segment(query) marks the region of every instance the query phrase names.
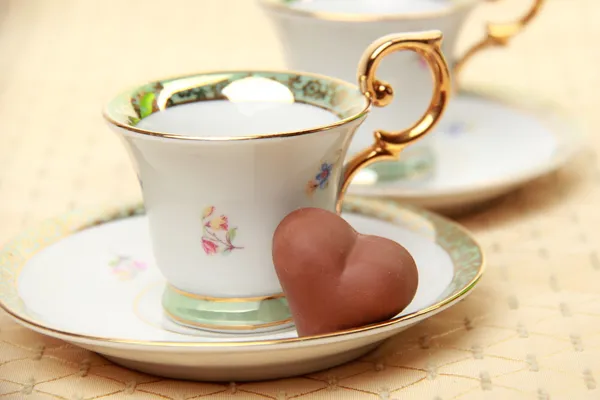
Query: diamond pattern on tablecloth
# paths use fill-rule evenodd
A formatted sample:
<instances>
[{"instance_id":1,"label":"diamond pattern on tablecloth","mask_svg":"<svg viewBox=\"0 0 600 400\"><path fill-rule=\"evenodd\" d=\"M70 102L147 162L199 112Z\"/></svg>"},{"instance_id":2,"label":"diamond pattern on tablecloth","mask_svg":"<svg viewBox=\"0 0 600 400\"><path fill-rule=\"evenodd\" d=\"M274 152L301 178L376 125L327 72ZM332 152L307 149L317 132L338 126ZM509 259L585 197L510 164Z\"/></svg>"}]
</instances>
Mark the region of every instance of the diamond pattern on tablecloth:
<instances>
[{"instance_id":1,"label":"diamond pattern on tablecloth","mask_svg":"<svg viewBox=\"0 0 600 400\"><path fill-rule=\"evenodd\" d=\"M533 400L531 399L540 400L550 400L540 396L536 398L534 393L523 392L519 390L497 386L493 386L489 389L483 390L480 388L475 388L451 398L453 400L457 399L464 400L479 400L483 399L488 400Z\"/></svg>"},{"instance_id":2,"label":"diamond pattern on tablecloth","mask_svg":"<svg viewBox=\"0 0 600 400\"><path fill-rule=\"evenodd\" d=\"M21 328L15 324L12 324L0 330L0 340L11 344L15 346L34 351L39 351L54 348L68 347L69 345L62 341L46 336L37 333L30 330Z\"/></svg>"},{"instance_id":3,"label":"diamond pattern on tablecloth","mask_svg":"<svg viewBox=\"0 0 600 400\"><path fill-rule=\"evenodd\" d=\"M3 380L0 379L0 396L2 396L7 397L12 396L21 391L23 385L16 383Z\"/></svg>"},{"instance_id":4,"label":"diamond pattern on tablecloth","mask_svg":"<svg viewBox=\"0 0 600 400\"><path fill-rule=\"evenodd\" d=\"M567 338L557 338L540 335L527 331L525 327L520 327L520 336L511 338L511 340L486 347L485 352L486 355L508 358L518 360L526 360L529 355L544 356L571 349L571 344Z\"/></svg>"},{"instance_id":5,"label":"diamond pattern on tablecloth","mask_svg":"<svg viewBox=\"0 0 600 400\"><path fill-rule=\"evenodd\" d=\"M485 376L494 377L512 373L522 370L526 368L525 362L512 360L490 356L486 356L482 354L479 360L476 355L473 359L469 359L443 366L438 369L438 373L451 376L455 376L470 377L476 379L480 379Z\"/></svg>"},{"instance_id":6,"label":"diamond pattern on tablecloth","mask_svg":"<svg viewBox=\"0 0 600 400\"><path fill-rule=\"evenodd\" d=\"M589 371L589 381L596 380L591 373L593 366L600 357L600 348L591 348L581 352L573 351L566 351L544 357L539 357L539 363L542 369L565 373L566 374L574 374L580 376L585 380L586 371Z\"/></svg>"},{"instance_id":7,"label":"diamond pattern on tablecloth","mask_svg":"<svg viewBox=\"0 0 600 400\"><path fill-rule=\"evenodd\" d=\"M30 392L22 392L11 394L7 396L10 400L56 400L57 398L55 395L53 395L34 390ZM65 397L58 397L59 400L65 399Z\"/></svg>"},{"instance_id":8,"label":"diamond pattern on tablecloth","mask_svg":"<svg viewBox=\"0 0 600 400\"><path fill-rule=\"evenodd\" d=\"M226 391L228 389L227 385L223 385L208 383L201 385L193 382L170 380L163 380L165 379L156 382L142 383L137 386L137 389L142 391L145 393L153 393L171 399L186 399L198 396L206 396L208 395Z\"/></svg>"},{"instance_id":9,"label":"diamond pattern on tablecloth","mask_svg":"<svg viewBox=\"0 0 600 400\"><path fill-rule=\"evenodd\" d=\"M532 330L556 337L569 339L574 335L584 336L587 334L592 334L597 331L600 324L600 316L596 316L571 314L570 316L566 317L559 315L553 318L542 321L532 327Z\"/></svg>"},{"instance_id":10,"label":"diamond pattern on tablecloth","mask_svg":"<svg viewBox=\"0 0 600 400\"><path fill-rule=\"evenodd\" d=\"M320 390L328 387L327 383L316 379L298 378L292 378L294 379L275 380L275 381L249 383L240 384L240 389L254 393L258 393L266 395L278 400L285 400L292 397L300 397L304 395L310 397L309 395Z\"/></svg>"},{"instance_id":11,"label":"diamond pattern on tablecloth","mask_svg":"<svg viewBox=\"0 0 600 400\"><path fill-rule=\"evenodd\" d=\"M20 359L25 359L34 357L38 353L37 351L33 351L19 347L14 346L7 342L0 342L0 366L13 362Z\"/></svg>"},{"instance_id":12,"label":"diamond pattern on tablecloth","mask_svg":"<svg viewBox=\"0 0 600 400\"><path fill-rule=\"evenodd\" d=\"M60 379L75 374L76 370L72 366L56 362L52 360L42 358L40 359L22 359L0 366L0 377L10 377L10 380L24 385L39 384L47 381Z\"/></svg>"},{"instance_id":13,"label":"diamond pattern on tablecloth","mask_svg":"<svg viewBox=\"0 0 600 400\"><path fill-rule=\"evenodd\" d=\"M392 354L381 361L387 365L399 367L406 367L418 369L428 372L432 370L438 369L443 366L458 362L467 359L471 359L473 356L471 351L443 348L434 348L425 349L421 348L414 348Z\"/></svg>"},{"instance_id":14,"label":"diamond pattern on tablecloth","mask_svg":"<svg viewBox=\"0 0 600 400\"><path fill-rule=\"evenodd\" d=\"M388 400L419 399L435 400L440 399L452 399L468 390L479 389L480 385L477 381L466 377L444 376L439 374L433 377L428 377L427 379L389 394ZM380 397L385 399L386 397L380 394Z\"/></svg>"},{"instance_id":15,"label":"diamond pattern on tablecloth","mask_svg":"<svg viewBox=\"0 0 600 400\"><path fill-rule=\"evenodd\" d=\"M546 370L535 371L523 370L516 374L508 374L494 378L492 383L515 388L517 387L524 391L533 393L537 393L541 390L545 391L550 394L559 393L568 389L584 387L584 382L582 377L575 374L567 374ZM555 396L550 395L550 399Z\"/></svg>"},{"instance_id":16,"label":"diamond pattern on tablecloth","mask_svg":"<svg viewBox=\"0 0 600 400\"><path fill-rule=\"evenodd\" d=\"M252 393L239 388L236 384L232 384L228 386L227 390L215 393L210 395L209 398L213 399L224 399L243 400L247 399L250 400L271 398L263 394L258 393Z\"/></svg>"},{"instance_id":17,"label":"diamond pattern on tablecloth","mask_svg":"<svg viewBox=\"0 0 600 400\"><path fill-rule=\"evenodd\" d=\"M427 375L426 371L401 367L393 367L382 364L376 364L368 371L364 372L349 379L340 380L337 384L344 387L349 388L370 391L368 392L378 393L384 391L397 391L401 389L415 384L425 379Z\"/></svg>"},{"instance_id":18,"label":"diamond pattern on tablecloth","mask_svg":"<svg viewBox=\"0 0 600 400\"><path fill-rule=\"evenodd\" d=\"M50 381L44 383L36 384L35 389L57 396L64 396L68 398L79 398L83 399L96 398L116 393L123 393L128 387L120 382L114 380L101 377L90 374L84 375L78 373L58 379Z\"/></svg>"},{"instance_id":19,"label":"diamond pattern on tablecloth","mask_svg":"<svg viewBox=\"0 0 600 400\"><path fill-rule=\"evenodd\" d=\"M443 336L437 337L432 340L432 347L448 348L469 351L475 347L486 347L511 340L517 336L517 332L509 330L496 328L485 326L477 326L468 331L464 330L456 332Z\"/></svg>"},{"instance_id":20,"label":"diamond pattern on tablecloth","mask_svg":"<svg viewBox=\"0 0 600 400\"><path fill-rule=\"evenodd\" d=\"M307 377L327 382L332 381L337 381L362 374L363 373L370 371L374 368L373 364L366 362L352 362L336 367L310 374L307 375Z\"/></svg>"},{"instance_id":21,"label":"diamond pattern on tablecloth","mask_svg":"<svg viewBox=\"0 0 600 400\"><path fill-rule=\"evenodd\" d=\"M89 373L95 375L113 380L128 385L132 384L134 385L155 382L161 379L151 375L131 370L124 370L123 368L113 365L103 365L99 366L95 366L91 367Z\"/></svg>"},{"instance_id":22,"label":"diamond pattern on tablecloth","mask_svg":"<svg viewBox=\"0 0 600 400\"><path fill-rule=\"evenodd\" d=\"M342 399L346 400L372 399L376 400L379 396L366 390L358 390L335 386L331 386L309 394L298 397L298 399L307 400L321 400ZM274 398L277 400L289 400L284 398L280 399Z\"/></svg>"},{"instance_id":23,"label":"diamond pattern on tablecloth","mask_svg":"<svg viewBox=\"0 0 600 400\"><path fill-rule=\"evenodd\" d=\"M556 309L548 308L536 308L528 307L522 303L524 295L511 291L506 294L504 299L507 307L505 312L497 314L492 317L487 317L480 321L480 325L503 329L513 329L518 332L518 326L531 326L546 319L554 317L557 311Z\"/></svg>"},{"instance_id":24,"label":"diamond pattern on tablecloth","mask_svg":"<svg viewBox=\"0 0 600 400\"><path fill-rule=\"evenodd\" d=\"M142 391L136 391L131 393L125 392L120 392L105 396L101 397L102 399L111 400L119 400L123 399L130 400L160 400L165 398L157 394L150 393Z\"/></svg>"},{"instance_id":25,"label":"diamond pattern on tablecloth","mask_svg":"<svg viewBox=\"0 0 600 400\"><path fill-rule=\"evenodd\" d=\"M93 366L107 365L112 364L107 360L98 354L82 348L71 345L70 346L55 348L45 349L43 356L47 358L52 358L58 361L62 361L66 363L70 363L74 365L78 365L80 369L89 368Z\"/></svg>"}]
</instances>

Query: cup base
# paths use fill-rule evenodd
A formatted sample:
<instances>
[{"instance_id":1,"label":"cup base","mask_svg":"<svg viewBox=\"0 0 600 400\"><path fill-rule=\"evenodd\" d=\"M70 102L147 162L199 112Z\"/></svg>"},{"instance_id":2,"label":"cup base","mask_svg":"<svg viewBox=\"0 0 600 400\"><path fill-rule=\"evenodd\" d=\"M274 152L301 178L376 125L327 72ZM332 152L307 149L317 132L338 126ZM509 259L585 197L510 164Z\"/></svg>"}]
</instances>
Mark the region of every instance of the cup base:
<instances>
[{"instance_id":1,"label":"cup base","mask_svg":"<svg viewBox=\"0 0 600 400\"><path fill-rule=\"evenodd\" d=\"M220 298L203 296L183 291L168 284L163 293L162 302L163 310L167 318L180 325L190 328L222 333L234 333L239 334L278 330L293 326L293 322L286 298L283 294L246 298Z\"/></svg>"}]
</instances>

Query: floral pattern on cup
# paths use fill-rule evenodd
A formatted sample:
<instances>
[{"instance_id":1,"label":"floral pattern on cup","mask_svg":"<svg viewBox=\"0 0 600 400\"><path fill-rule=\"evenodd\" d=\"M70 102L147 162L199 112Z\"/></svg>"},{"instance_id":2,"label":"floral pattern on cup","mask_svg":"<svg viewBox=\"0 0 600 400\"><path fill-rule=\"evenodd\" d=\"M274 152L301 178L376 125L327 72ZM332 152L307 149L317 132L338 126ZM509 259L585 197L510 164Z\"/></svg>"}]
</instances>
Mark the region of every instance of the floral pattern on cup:
<instances>
[{"instance_id":1,"label":"floral pattern on cup","mask_svg":"<svg viewBox=\"0 0 600 400\"><path fill-rule=\"evenodd\" d=\"M454 121L449 124L447 130L448 134L451 136L459 136L472 130L473 129L473 125L471 122L462 120L457 120L459 121Z\"/></svg>"},{"instance_id":2,"label":"floral pattern on cup","mask_svg":"<svg viewBox=\"0 0 600 400\"><path fill-rule=\"evenodd\" d=\"M145 271L148 267L146 263L142 261L134 259L128 256L118 255L108 263L109 267L110 267L113 274L117 276L119 280L131 280L135 278L139 273Z\"/></svg>"},{"instance_id":3,"label":"floral pattern on cup","mask_svg":"<svg viewBox=\"0 0 600 400\"><path fill-rule=\"evenodd\" d=\"M132 106L136 113L136 117L129 116L129 122L134 125L141 119L146 117L159 110L157 102L158 93L160 93L164 88L160 82L148 86L148 88L137 93L133 97L131 102Z\"/></svg>"},{"instance_id":4,"label":"floral pattern on cup","mask_svg":"<svg viewBox=\"0 0 600 400\"><path fill-rule=\"evenodd\" d=\"M210 206L204 209L202 218L203 228L203 234L201 240L204 252L208 255L222 254L226 255L237 249L243 249L243 247L235 246L233 242L237 234L237 227L230 227L228 217L225 215L219 215L215 214L215 206Z\"/></svg>"},{"instance_id":5,"label":"floral pattern on cup","mask_svg":"<svg viewBox=\"0 0 600 400\"><path fill-rule=\"evenodd\" d=\"M327 187L329 182L329 178L331 174L333 168L333 164L324 162L321 166L319 172L315 175L314 179L312 179L307 183L306 187L306 191L309 196L314 194L317 189L323 189Z\"/></svg>"},{"instance_id":6,"label":"floral pattern on cup","mask_svg":"<svg viewBox=\"0 0 600 400\"><path fill-rule=\"evenodd\" d=\"M324 108L332 112L342 119L360 112L366 107L361 101L357 103L357 96L363 96L346 85L335 82L328 79L283 72L260 72L240 72L201 74L186 78L188 84L185 88L181 88L181 82L177 79L168 79L150 83L124 94L108 106L119 115L118 122L130 126L136 126L141 119L166 108L194 102L212 100L223 100L227 98L225 89L234 82L250 78L257 78L268 79L287 87L297 102L301 102ZM207 76L213 76L215 80L206 80Z\"/></svg>"}]
</instances>

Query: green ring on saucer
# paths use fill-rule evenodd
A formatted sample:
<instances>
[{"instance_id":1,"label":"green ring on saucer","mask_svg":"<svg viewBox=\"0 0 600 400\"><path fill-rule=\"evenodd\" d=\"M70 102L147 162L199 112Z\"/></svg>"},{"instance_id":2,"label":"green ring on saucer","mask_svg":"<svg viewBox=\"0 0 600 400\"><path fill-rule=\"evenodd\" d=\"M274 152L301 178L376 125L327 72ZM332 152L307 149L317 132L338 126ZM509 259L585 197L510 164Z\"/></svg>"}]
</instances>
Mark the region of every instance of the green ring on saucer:
<instances>
[{"instance_id":1,"label":"green ring on saucer","mask_svg":"<svg viewBox=\"0 0 600 400\"><path fill-rule=\"evenodd\" d=\"M377 175L377 180L381 182L397 181L399 180L410 181L423 180L429 178L433 173L436 166L436 158L434 152L430 147L425 146L420 148L406 149L399 161L384 161L370 165L366 168L374 171Z\"/></svg>"}]
</instances>

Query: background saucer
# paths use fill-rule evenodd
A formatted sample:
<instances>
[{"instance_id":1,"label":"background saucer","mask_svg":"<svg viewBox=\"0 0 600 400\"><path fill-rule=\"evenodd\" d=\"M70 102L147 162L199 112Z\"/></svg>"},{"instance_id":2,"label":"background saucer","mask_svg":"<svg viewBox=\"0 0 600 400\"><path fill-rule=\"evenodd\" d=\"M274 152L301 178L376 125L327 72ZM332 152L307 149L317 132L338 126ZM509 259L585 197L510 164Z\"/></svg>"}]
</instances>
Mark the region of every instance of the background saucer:
<instances>
[{"instance_id":1,"label":"background saucer","mask_svg":"<svg viewBox=\"0 0 600 400\"><path fill-rule=\"evenodd\" d=\"M404 153L404 163L414 170L414 174L407 173L408 178L394 180L382 175L400 164L376 165L359 173L349 188L349 193L357 195L390 197L437 211L447 213L461 211L504 194L531 180L557 169L570 159L582 148L583 138L576 121L555 105L513 90L509 91L488 87L462 90L452 99L442 120L436 130L417 144L407 148ZM356 135L351 147L352 151L367 146L372 137L366 135Z\"/></svg>"}]
</instances>

